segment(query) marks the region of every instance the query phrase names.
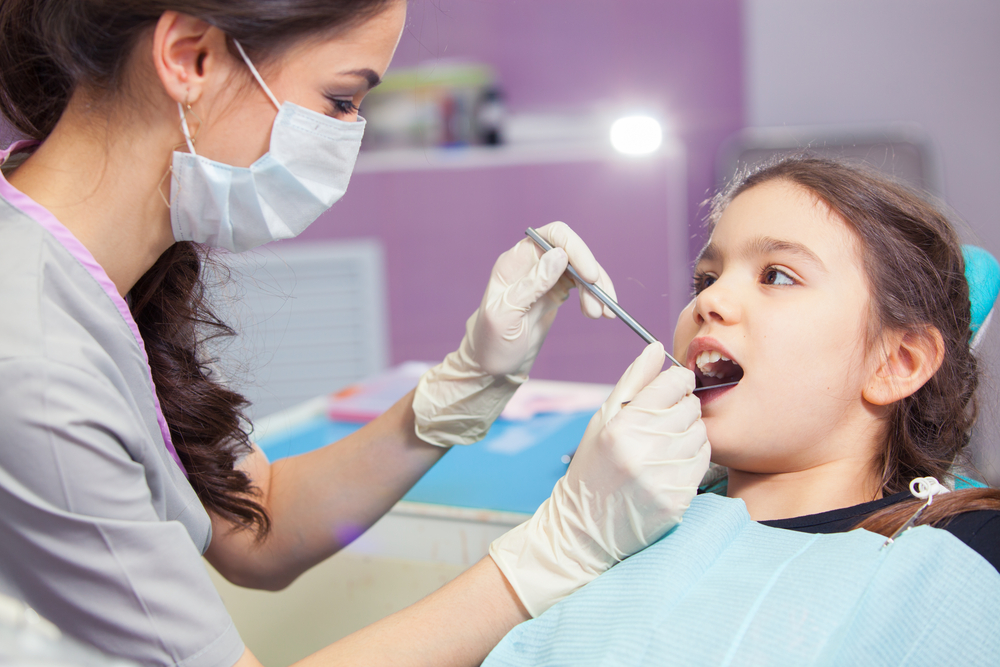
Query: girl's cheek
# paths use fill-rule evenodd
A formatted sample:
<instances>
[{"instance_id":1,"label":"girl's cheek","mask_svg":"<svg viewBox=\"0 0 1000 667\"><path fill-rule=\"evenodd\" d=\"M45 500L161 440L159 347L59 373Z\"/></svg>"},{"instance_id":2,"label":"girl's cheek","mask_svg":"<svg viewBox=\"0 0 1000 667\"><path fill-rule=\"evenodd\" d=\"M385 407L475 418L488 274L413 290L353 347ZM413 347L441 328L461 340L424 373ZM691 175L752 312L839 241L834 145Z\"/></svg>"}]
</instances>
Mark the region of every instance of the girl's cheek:
<instances>
[{"instance_id":1,"label":"girl's cheek","mask_svg":"<svg viewBox=\"0 0 1000 667\"><path fill-rule=\"evenodd\" d=\"M697 328L693 320L694 299L681 311L676 324L673 339L673 355L683 362L682 355L686 355L686 349L696 333Z\"/></svg>"}]
</instances>

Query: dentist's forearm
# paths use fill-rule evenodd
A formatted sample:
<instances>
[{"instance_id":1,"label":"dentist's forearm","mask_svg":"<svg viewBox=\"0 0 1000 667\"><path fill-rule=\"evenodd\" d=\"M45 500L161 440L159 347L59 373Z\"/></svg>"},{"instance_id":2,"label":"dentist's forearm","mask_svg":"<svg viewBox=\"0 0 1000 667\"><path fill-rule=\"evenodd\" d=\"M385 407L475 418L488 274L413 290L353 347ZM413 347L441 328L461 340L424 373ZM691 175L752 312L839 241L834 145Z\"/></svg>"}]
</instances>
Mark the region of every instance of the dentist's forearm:
<instances>
[{"instance_id":1,"label":"dentist's forearm","mask_svg":"<svg viewBox=\"0 0 1000 667\"><path fill-rule=\"evenodd\" d=\"M401 667L454 667L480 664L496 644L516 625L530 618L511 587L493 561L487 556L454 580L415 604L354 633L297 663L297 667L315 667L337 665L391 665Z\"/></svg>"}]
</instances>

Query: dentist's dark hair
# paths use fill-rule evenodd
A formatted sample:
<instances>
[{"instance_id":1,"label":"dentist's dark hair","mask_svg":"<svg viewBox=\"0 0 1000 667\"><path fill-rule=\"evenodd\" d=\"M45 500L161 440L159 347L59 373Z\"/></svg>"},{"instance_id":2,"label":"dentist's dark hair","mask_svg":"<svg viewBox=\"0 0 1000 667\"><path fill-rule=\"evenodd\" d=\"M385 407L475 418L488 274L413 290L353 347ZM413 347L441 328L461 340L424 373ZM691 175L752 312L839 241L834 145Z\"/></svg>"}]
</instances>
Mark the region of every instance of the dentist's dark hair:
<instances>
[{"instance_id":1,"label":"dentist's dark hair","mask_svg":"<svg viewBox=\"0 0 1000 667\"><path fill-rule=\"evenodd\" d=\"M387 9L395 0L0 0L0 112L18 134L43 142L54 129L74 92L85 91L92 100L111 104L136 99L128 84L143 53L136 48L166 10L200 18L228 35L230 51L238 58L231 41L237 39L257 65L266 64L293 44L357 25ZM249 425L244 417L245 399L213 378L203 349L206 340L234 333L213 312L207 300L202 274L205 251L192 243L177 243L167 250L129 292L128 301L146 347L157 392L175 446L201 502L214 513L264 537L271 523L248 476L233 466L250 448Z\"/></svg>"},{"instance_id":2,"label":"dentist's dark hair","mask_svg":"<svg viewBox=\"0 0 1000 667\"><path fill-rule=\"evenodd\" d=\"M921 332L931 326L939 332L944 342L944 358L938 371L915 393L891 405L883 429L883 445L873 464L880 475L883 496L907 490L912 478L930 476L945 482L968 443L977 412L976 391L979 380L978 363L970 348L971 307L960 239L945 215L918 192L867 165L844 162L802 154L776 159L742 175L712 201L709 223L714 225L730 202L743 192L767 182L784 181L804 188L852 228L860 241L862 260L869 288L870 304L868 342L872 348L884 331ZM940 525L961 512L1000 508L1000 490L972 489L937 497L919 522ZM893 505L865 519L858 527L889 535L905 522L922 502L915 499Z\"/></svg>"}]
</instances>

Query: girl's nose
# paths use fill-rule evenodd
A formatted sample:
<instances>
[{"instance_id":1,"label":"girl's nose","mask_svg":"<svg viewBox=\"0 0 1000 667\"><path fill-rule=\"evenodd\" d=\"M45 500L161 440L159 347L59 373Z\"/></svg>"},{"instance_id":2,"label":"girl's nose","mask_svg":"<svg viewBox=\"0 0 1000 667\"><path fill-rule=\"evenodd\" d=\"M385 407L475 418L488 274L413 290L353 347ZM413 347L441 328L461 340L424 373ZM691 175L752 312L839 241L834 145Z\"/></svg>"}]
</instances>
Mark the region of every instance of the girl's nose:
<instances>
[{"instance_id":1,"label":"girl's nose","mask_svg":"<svg viewBox=\"0 0 1000 667\"><path fill-rule=\"evenodd\" d=\"M733 292L720 278L703 290L696 296L693 311L693 317L699 326L706 323L731 324L738 322L741 316L741 308L738 300Z\"/></svg>"}]
</instances>

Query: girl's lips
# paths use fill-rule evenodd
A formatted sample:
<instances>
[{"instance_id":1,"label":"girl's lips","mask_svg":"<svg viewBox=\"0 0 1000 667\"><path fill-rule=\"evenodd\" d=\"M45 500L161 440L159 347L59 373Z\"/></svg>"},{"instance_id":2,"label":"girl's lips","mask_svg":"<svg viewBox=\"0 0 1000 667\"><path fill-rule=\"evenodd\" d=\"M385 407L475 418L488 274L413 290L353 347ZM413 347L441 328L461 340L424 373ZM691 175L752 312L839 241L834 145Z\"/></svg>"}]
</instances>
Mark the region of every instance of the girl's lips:
<instances>
[{"instance_id":1,"label":"girl's lips","mask_svg":"<svg viewBox=\"0 0 1000 667\"><path fill-rule=\"evenodd\" d=\"M738 385L730 385L724 387L706 389L699 391L695 394L699 399L703 407L719 398L731 390L737 389Z\"/></svg>"}]
</instances>

